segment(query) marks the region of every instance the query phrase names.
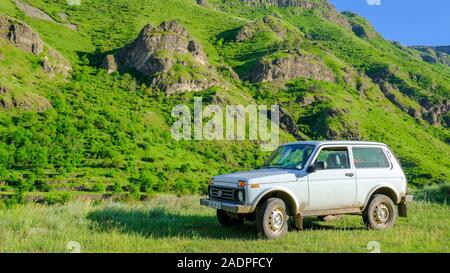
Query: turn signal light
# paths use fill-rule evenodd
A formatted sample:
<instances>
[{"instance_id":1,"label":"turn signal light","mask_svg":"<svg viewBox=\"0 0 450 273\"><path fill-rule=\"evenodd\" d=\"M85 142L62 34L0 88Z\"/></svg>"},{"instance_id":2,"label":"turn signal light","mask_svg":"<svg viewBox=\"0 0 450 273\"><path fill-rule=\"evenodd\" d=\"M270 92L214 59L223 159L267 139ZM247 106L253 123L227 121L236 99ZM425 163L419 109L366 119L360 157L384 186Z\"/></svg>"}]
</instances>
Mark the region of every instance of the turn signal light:
<instances>
[{"instance_id":1,"label":"turn signal light","mask_svg":"<svg viewBox=\"0 0 450 273\"><path fill-rule=\"evenodd\" d=\"M260 186L260 184L253 184L252 183L251 188L259 188Z\"/></svg>"},{"instance_id":2,"label":"turn signal light","mask_svg":"<svg viewBox=\"0 0 450 273\"><path fill-rule=\"evenodd\" d=\"M245 187L246 185L246 181L239 181L239 187Z\"/></svg>"}]
</instances>

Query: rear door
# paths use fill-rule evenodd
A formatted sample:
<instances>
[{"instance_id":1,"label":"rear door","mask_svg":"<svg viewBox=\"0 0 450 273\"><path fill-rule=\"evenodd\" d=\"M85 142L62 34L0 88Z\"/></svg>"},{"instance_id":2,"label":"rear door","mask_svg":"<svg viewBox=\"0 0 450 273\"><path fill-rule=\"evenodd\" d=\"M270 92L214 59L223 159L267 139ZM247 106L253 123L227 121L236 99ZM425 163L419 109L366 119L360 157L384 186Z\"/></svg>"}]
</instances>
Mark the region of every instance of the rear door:
<instances>
[{"instance_id":1,"label":"rear door","mask_svg":"<svg viewBox=\"0 0 450 273\"><path fill-rule=\"evenodd\" d=\"M356 193L357 189L356 180L353 167L351 163L351 152L348 146L326 146L321 148L313 160L313 164L317 161L322 161L325 166L325 170L317 170L316 172L308 174L309 192L310 201L308 210L337 209L355 207L356 201Z\"/></svg>"},{"instance_id":2,"label":"rear door","mask_svg":"<svg viewBox=\"0 0 450 273\"><path fill-rule=\"evenodd\" d=\"M387 148L382 146L362 146L356 145L352 147L352 151L354 160L355 172L357 178L358 188L357 201L360 206L364 205L369 193L375 188L384 185L396 185L395 181L401 181L401 178L399 174L393 170L393 166L386 151Z\"/></svg>"}]
</instances>

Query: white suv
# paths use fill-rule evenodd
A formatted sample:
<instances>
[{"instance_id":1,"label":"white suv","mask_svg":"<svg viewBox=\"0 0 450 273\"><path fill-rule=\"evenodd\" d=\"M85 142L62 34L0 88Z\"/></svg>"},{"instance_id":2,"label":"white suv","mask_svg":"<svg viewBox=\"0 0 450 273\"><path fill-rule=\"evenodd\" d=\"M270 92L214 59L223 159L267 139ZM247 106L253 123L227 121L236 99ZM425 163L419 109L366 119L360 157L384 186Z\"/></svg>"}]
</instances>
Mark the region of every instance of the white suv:
<instances>
[{"instance_id":1,"label":"white suv","mask_svg":"<svg viewBox=\"0 0 450 273\"><path fill-rule=\"evenodd\" d=\"M303 218L312 216L324 217L328 215L349 214L361 214L366 226L373 229L385 229L394 225L397 215L407 217L406 204L413 197L407 194L407 181L401 167L390 149L386 145L381 143L354 141L310 141L292 143L280 146L270 157L261 169L216 176L211 181L209 187L209 198L201 199L201 204L216 209L219 222L223 226L241 225L245 220L255 221L258 231L270 239L281 237L287 233L289 216L297 228L303 229Z\"/></svg>"}]
</instances>

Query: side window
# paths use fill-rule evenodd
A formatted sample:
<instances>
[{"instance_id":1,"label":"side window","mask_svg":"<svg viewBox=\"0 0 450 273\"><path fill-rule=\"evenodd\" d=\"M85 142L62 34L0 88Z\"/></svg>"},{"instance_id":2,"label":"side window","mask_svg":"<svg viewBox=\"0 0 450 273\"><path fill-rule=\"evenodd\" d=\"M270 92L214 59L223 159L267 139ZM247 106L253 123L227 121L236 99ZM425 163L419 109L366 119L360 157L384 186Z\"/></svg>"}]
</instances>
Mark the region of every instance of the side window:
<instances>
[{"instance_id":1,"label":"side window","mask_svg":"<svg viewBox=\"0 0 450 273\"><path fill-rule=\"evenodd\" d=\"M381 148L369 147L352 147L353 152L354 162L356 168L389 168L390 164L383 151Z\"/></svg>"},{"instance_id":2,"label":"side window","mask_svg":"<svg viewBox=\"0 0 450 273\"><path fill-rule=\"evenodd\" d=\"M334 147L330 148L325 148L321 150L316 160L316 162L323 162L325 169L348 169L350 165L349 162L348 149L345 147Z\"/></svg>"}]
</instances>

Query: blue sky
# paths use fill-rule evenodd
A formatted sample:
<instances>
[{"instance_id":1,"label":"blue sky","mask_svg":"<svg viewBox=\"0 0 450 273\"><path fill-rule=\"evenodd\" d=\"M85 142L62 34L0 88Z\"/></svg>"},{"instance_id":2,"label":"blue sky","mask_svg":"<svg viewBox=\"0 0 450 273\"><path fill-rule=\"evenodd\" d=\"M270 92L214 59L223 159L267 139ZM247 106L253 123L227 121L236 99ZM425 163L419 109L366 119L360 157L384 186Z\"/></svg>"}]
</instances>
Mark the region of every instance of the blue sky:
<instances>
[{"instance_id":1,"label":"blue sky","mask_svg":"<svg viewBox=\"0 0 450 273\"><path fill-rule=\"evenodd\" d=\"M406 45L450 45L450 0L329 0L340 11L352 11L364 17L370 21L377 31L381 33L386 39L398 41Z\"/></svg>"}]
</instances>

